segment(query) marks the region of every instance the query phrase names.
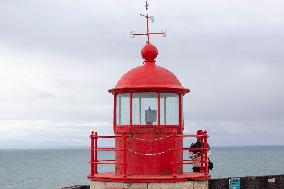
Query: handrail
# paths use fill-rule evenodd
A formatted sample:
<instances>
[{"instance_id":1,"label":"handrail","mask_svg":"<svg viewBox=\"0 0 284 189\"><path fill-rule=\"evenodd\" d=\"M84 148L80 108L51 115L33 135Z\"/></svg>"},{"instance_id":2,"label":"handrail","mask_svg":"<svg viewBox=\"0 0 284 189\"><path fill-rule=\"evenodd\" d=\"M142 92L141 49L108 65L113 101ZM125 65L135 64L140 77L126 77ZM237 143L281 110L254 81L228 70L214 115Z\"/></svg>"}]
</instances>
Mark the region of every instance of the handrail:
<instances>
[{"instance_id":1,"label":"handrail","mask_svg":"<svg viewBox=\"0 0 284 189\"><path fill-rule=\"evenodd\" d=\"M195 138L199 137L202 139L201 146L202 147L196 148L190 148L192 147L187 148L183 148L183 150L196 151L201 151L201 160L199 161L200 163L200 172L204 173L207 175L209 174L208 167L208 157L207 153L209 149L208 146L207 138L208 138L207 132L206 130L201 132L203 133L201 134L178 134L177 137L182 137L184 138L197 137ZM188 160L183 160L182 164L194 164L194 161Z\"/></svg>"},{"instance_id":2,"label":"handrail","mask_svg":"<svg viewBox=\"0 0 284 189\"><path fill-rule=\"evenodd\" d=\"M107 164L122 165L123 169L122 171L123 177L127 178L127 151L132 151L127 145L127 139L129 136L125 133L112 136L99 136L96 132L92 131L90 136L91 140L90 157L90 177L94 177L98 172L98 164ZM198 162L200 163L200 171L206 175L208 175L208 157L207 153L209 149L207 140L208 136L206 131L202 131L202 135L192 134L178 134L174 131L172 134L161 139L171 138L172 136L173 142L173 146L167 150L172 151L173 155L172 164L172 176L177 178L177 165L184 164L192 164L196 163L196 161L184 159L183 158L181 162L177 162L177 152L181 150L184 151L188 150L191 151L201 151L201 158ZM202 140L201 147L196 148L188 147L184 147L180 148L176 146L176 139L180 137L185 138L195 138L200 137ZM117 162L114 160L98 160L98 151L121 151L123 154L123 162ZM98 147L98 139L103 139L106 138L123 138L123 149L118 149L114 147ZM143 154L136 152L140 155L149 155L147 154ZM165 153L159 153L156 155L161 155ZM141 139L142 142L145 139Z\"/></svg>"}]
</instances>

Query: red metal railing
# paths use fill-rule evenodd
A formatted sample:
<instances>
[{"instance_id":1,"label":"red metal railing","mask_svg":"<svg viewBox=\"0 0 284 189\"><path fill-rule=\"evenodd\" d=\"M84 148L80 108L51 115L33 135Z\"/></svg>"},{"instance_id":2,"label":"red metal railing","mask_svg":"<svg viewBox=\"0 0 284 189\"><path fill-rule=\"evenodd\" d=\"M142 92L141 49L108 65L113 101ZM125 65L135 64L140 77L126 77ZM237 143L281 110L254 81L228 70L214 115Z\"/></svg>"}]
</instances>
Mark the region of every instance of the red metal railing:
<instances>
[{"instance_id":1,"label":"red metal railing","mask_svg":"<svg viewBox=\"0 0 284 189\"><path fill-rule=\"evenodd\" d=\"M200 165L200 172L203 173L207 174L209 173L208 166L208 153L209 147L208 149L208 144L207 137L208 139L207 131L203 131L202 134L198 135L190 134L182 134L176 135L177 137L190 138L195 138L200 137L202 141L201 142L201 147L199 148L183 147L183 150L194 151L198 151L202 152L200 154L201 160L199 161ZM192 164L195 163L191 160L183 160L182 164Z\"/></svg>"},{"instance_id":2,"label":"red metal railing","mask_svg":"<svg viewBox=\"0 0 284 189\"><path fill-rule=\"evenodd\" d=\"M118 164L114 161L116 160L98 160L98 151L124 151L124 158L123 167L124 171L123 172L124 176L126 176L126 168L127 164L126 159L126 150L127 152L126 145L126 139L127 135L125 134L121 135L109 136L99 136L97 133L97 132L92 131L90 137L91 141L90 156L90 166L91 164L90 172L90 176L95 176L93 175L98 174L98 169L97 165L100 164ZM101 138L117 138L119 137L123 137L124 145L124 149L120 150L113 148L105 148L107 147L99 148L98 145L98 139ZM119 164L121 164L120 162Z\"/></svg>"},{"instance_id":3,"label":"red metal railing","mask_svg":"<svg viewBox=\"0 0 284 189\"><path fill-rule=\"evenodd\" d=\"M90 173L89 177L94 177L97 173L98 175L98 164L118 164L123 165L123 177L127 177L127 153L128 149L127 142L128 135L125 133L121 135L109 136L99 136L96 132L92 131L90 137L91 141L90 156ZM175 177L177 176L177 165L182 164L192 164L195 162L191 160L184 160L184 158L182 162L177 162L177 152L182 148L177 148L176 145L176 140L178 137L187 138L196 138L198 137L202 139L201 145L202 146L198 148L184 147L182 149L184 151L200 151L201 156L201 160L199 161L200 165L200 172L206 174L204 175L208 175L208 154L207 156L208 149L208 145L207 140L208 136L206 131L203 131L202 134L198 135L192 134L178 134L174 131L171 137L173 137L173 145L171 151L173 151L173 158L172 165L173 167L172 176ZM109 148L104 147L100 148L98 146L98 139L103 138L117 138L122 136L123 140L123 149ZM123 151L123 161L122 163L118 163L113 160L98 160L98 151Z\"/></svg>"}]
</instances>

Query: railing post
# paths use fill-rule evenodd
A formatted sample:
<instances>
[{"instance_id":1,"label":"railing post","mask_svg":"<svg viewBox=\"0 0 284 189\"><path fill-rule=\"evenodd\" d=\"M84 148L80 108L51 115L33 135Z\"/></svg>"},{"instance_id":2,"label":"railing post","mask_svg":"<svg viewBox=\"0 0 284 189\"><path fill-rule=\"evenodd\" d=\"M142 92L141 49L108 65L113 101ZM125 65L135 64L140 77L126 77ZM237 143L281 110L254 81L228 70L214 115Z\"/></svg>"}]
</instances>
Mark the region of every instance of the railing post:
<instances>
[{"instance_id":1,"label":"railing post","mask_svg":"<svg viewBox=\"0 0 284 189\"><path fill-rule=\"evenodd\" d=\"M208 146L207 139L208 137L206 129L204 132L204 145L205 151L204 149L205 153L204 156L205 154L204 160L205 158L205 174L208 174L208 155L207 154L208 150Z\"/></svg>"},{"instance_id":2,"label":"railing post","mask_svg":"<svg viewBox=\"0 0 284 189\"><path fill-rule=\"evenodd\" d=\"M173 151L172 149L173 157L172 163L173 169L173 177L175 177L177 176L176 173L177 175L176 170L176 164L177 166L176 157L176 149L177 151L176 146L176 132L174 129L173 136Z\"/></svg>"},{"instance_id":3,"label":"railing post","mask_svg":"<svg viewBox=\"0 0 284 189\"><path fill-rule=\"evenodd\" d=\"M90 137L91 146L90 149L90 175L91 177L94 176L94 131L92 131Z\"/></svg>"},{"instance_id":4,"label":"railing post","mask_svg":"<svg viewBox=\"0 0 284 189\"><path fill-rule=\"evenodd\" d=\"M94 139L95 139L94 144L94 148L95 146L94 151L94 173L97 174L98 174L97 168L98 158L98 154L97 156L98 150L97 151L98 145L98 136L97 132L95 132Z\"/></svg>"},{"instance_id":5,"label":"railing post","mask_svg":"<svg viewBox=\"0 0 284 189\"><path fill-rule=\"evenodd\" d=\"M202 172L203 174L204 170L204 133L202 130L201 143L201 150L200 151L201 153L200 156L201 154L200 159L200 172Z\"/></svg>"},{"instance_id":6,"label":"railing post","mask_svg":"<svg viewBox=\"0 0 284 189\"><path fill-rule=\"evenodd\" d=\"M126 138L127 140L126 136L127 137L126 133L123 133L123 145L124 143L123 147L124 145L123 154L123 161L124 159L123 166L123 177L127 177L127 156L126 158L127 154L127 142Z\"/></svg>"}]
</instances>

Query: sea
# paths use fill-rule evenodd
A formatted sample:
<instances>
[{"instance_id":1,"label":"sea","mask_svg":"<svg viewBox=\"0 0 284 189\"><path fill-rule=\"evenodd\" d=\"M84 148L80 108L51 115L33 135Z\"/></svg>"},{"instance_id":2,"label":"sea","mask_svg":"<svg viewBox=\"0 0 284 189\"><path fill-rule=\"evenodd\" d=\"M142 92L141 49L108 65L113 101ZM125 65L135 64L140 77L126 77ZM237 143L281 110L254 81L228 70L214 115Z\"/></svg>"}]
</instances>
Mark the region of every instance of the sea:
<instances>
[{"instance_id":1,"label":"sea","mask_svg":"<svg viewBox=\"0 0 284 189\"><path fill-rule=\"evenodd\" d=\"M65 148L59 147L32 148L0 148L0 189L56 189L67 186L88 184L87 176L89 172L89 162L90 154L88 148L80 147ZM275 175L284 173L284 146L246 146L244 147L211 147L211 154L210 159L214 164L214 168L211 172L213 178L219 178L266 175ZM103 152L99 154L99 159L110 159L114 158L113 152ZM113 171L114 167L111 165L100 165L99 171ZM191 170L190 165L185 165L184 170Z\"/></svg>"}]
</instances>

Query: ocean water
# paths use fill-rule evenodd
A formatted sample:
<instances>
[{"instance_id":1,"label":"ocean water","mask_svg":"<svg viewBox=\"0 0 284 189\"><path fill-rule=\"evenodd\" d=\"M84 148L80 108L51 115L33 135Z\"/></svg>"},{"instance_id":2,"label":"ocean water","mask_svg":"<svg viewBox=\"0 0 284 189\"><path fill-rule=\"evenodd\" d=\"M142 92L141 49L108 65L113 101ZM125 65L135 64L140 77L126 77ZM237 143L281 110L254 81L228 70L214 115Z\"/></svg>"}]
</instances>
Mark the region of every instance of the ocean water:
<instances>
[{"instance_id":1,"label":"ocean water","mask_svg":"<svg viewBox=\"0 0 284 189\"><path fill-rule=\"evenodd\" d=\"M19 148L15 149L9 148L2 148L0 151L0 189L15 189L19 188L24 189L52 189L79 184L88 184L87 176L89 171L89 150L86 148ZM284 173L284 146L253 146L249 147L212 147L211 159L214 163L214 169L211 173L213 178L237 177L242 176L255 176L259 175L282 174ZM105 159L110 158L114 158L114 154L111 152L105 152L100 154L99 158ZM113 165L104 166L103 165L99 167L99 171L113 171ZM185 170L190 170L191 166L185 166Z\"/></svg>"}]
</instances>

